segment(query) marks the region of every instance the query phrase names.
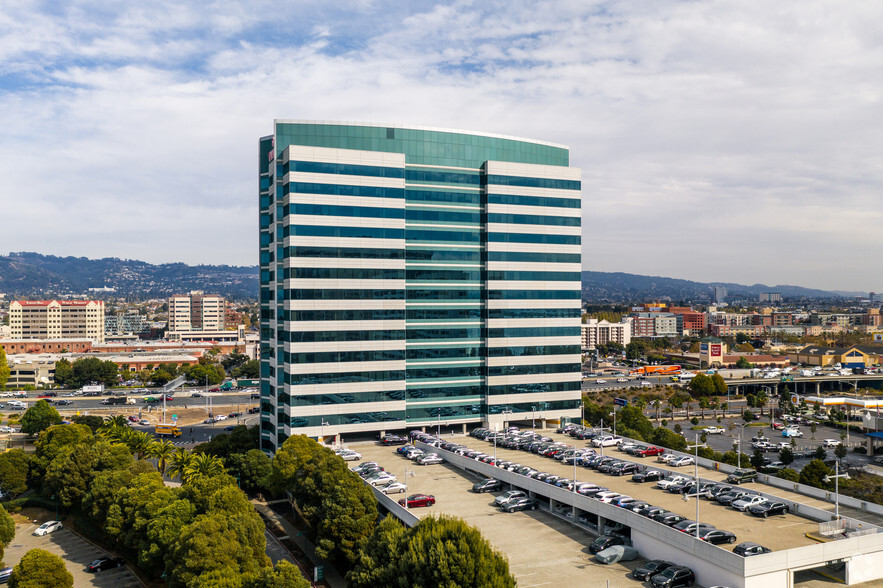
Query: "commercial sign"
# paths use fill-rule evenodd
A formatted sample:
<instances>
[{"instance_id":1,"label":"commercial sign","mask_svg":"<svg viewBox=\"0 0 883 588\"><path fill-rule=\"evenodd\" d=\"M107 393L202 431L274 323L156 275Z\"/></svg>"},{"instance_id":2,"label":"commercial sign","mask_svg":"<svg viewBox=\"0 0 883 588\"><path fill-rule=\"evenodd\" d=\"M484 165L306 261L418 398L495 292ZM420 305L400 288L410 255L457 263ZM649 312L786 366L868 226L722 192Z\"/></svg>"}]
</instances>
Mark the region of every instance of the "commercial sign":
<instances>
[{"instance_id":1,"label":"commercial sign","mask_svg":"<svg viewBox=\"0 0 883 588\"><path fill-rule=\"evenodd\" d=\"M711 351L710 355L715 357L720 356L722 355L721 351L722 347L720 344L715 344L711 345Z\"/></svg>"},{"instance_id":2,"label":"commercial sign","mask_svg":"<svg viewBox=\"0 0 883 588\"><path fill-rule=\"evenodd\" d=\"M626 399L620 398L615 398L613 403L617 406L619 406L623 407L627 406L628 402Z\"/></svg>"}]
</instances>

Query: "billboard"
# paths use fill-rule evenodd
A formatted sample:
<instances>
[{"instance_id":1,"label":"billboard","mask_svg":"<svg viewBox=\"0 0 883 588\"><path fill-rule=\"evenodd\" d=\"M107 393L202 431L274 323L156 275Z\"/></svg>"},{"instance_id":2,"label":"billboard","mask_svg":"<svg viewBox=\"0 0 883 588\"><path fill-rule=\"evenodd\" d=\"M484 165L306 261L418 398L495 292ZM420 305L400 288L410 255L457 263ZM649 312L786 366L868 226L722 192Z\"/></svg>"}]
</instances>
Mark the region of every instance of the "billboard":
<instances>
[{"instance_id":1,"label":"billboard","mask_svg":"<svg viewBox=\"0 0 883 588\"><path fill-rule=\"evenodd\" d=\"M710 355L714 357L717 357L722 355L721 348L723 347L719 344L712 344L711 347L710 345L711 349Z\"/></svg>"}]
</instances>

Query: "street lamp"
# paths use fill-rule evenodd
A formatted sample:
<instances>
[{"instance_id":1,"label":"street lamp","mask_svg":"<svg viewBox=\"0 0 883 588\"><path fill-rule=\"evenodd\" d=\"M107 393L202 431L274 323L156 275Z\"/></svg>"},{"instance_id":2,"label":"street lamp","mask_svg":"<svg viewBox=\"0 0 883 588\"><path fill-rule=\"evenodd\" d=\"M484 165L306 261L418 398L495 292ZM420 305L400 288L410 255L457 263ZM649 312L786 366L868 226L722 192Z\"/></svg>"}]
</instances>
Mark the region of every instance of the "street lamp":
<instances>
[{"instance_id":1,"label":"street lamp","mask_svg":"<svg viewBox=\"0 0 883 588\"><path fill-rule=\"evenodd\" d=\"M532 430L535 430L535 417L536 407L534 406L532 406Z\"/></svg>"},{"instance_id":2,"label":"street lamp","mask_svg":"<svg viewBox=\"0 0 883 588\"><path fill-rule=\"evenodd\" d=\"M745 424L736 425L740 427L740 437L738 441L737 462L737 467L741 469L741 459L742 449L744 441L743 436L744 431L744 427L747 426L747 423Z\"/></svg>"},{"instance_id":3,"label":"street lamp","mask_svg":"<svg viewBox=\"0 0 883 588\"><path fill-rule=\"evenodd\" d=\"M698 449L701 445L699 442L698 432L695 437L695 441L694 445L687 446L687 449L695 449L694 466L694 481L696 508L696 531L695 535L698 540L699 538L700 527L699 522L699 484L700 484L698 476ZM689 499L686 492L683 495L683 499L686 503Z\"/></svg>"},{"instance_id":4,"label":"street lamp","mask_svg":"<svg viewBox=\"0 0 883 588\"><path fill-rule=\"evenodd\" d=\"M330 426L330 423L324 419L321 419L321 432L322 438L321 442L324 447L325 443L325 440L324 429L326 425Z\"/></svg>"},{"instance_id":5,"label":"street lamp","mask_svg":"<svg viewBox=\"0 0 883 588\"><path fill-rule=\"evenodd\" d=\"M835 475L831 476L825 476L824 481L828 484L833 478L835 482L835 520L840 520L839 511L839 478L850 479L849 473L839 474L839 462L835 462Z\"/></svg>"}]
</instances>

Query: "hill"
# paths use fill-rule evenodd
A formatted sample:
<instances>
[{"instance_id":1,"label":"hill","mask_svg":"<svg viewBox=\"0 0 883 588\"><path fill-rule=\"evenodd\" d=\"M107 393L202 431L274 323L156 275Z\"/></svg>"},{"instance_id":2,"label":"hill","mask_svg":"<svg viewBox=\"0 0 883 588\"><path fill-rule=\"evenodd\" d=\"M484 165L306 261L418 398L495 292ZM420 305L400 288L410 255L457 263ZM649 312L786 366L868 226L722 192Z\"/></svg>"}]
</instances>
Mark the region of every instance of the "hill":
<instances>
[{"instance_id":1,"label":"hill","mask_svg":"<svg viewBox=\"0 0 883 588\"><path fill-rule=\"evenodd\" d=\"M201 290L222 295L232 299L256 299L259 293L258 268L220 265L203 265L191 266L181 263L155 265L142 261L113 258L91 259L80 257L61 257L28 252L18 252L0 257L0 292L10 297L33 297L75 295L95 295L89 288L114 288L113 294L137 299L163 297L192 290Z\"/></svg>"},{"instance_id":2,"label":"hill","mask_svg":"<svg viewBox=\"0 0 883 588\"><path fill-rule=\"evenodd\" d=\"M666 298L671 300L694 301L708 301L711 297L713 287L726 287L729 298L739 298L756 299L760 293L777 292L785 298L798 299L817 299L846 297L867 294L855 292L834 292L789 285L777 285L771 286L760 284L748 286L739 284L719 282L703 283L680 279L655 276L647 276L616 272L604 272L582 271L582 288L584 300L635 301Z\"/></svg>"}]
</instances>

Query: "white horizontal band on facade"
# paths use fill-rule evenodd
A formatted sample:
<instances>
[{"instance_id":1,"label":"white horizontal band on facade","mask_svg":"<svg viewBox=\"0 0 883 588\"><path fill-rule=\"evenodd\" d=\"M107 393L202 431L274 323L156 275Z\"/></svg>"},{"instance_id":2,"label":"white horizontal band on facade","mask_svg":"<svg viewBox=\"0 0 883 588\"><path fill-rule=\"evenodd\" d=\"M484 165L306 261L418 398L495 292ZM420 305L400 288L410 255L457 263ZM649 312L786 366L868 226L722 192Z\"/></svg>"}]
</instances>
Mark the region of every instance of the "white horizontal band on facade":
<instances>
[{"instance_id":1,"label":"white horizontal band on facade","mask_svg":"<svg viewBox=\"0 0 883 588\"><path fill-rule=\"evenodd\" d=\"M488 319L487 326L489 329L510 328L540 328L563 327L579 327L579 318L512 318L510 319Z\"/></svg>"},{"instance_id":2,"label":"white horizontal band on facade","mask_svg":"<svg viewBox=\"0 0 883 588\"><path fill-rule=\"evenodd\" d=\"M405 183L403 178L390 178L370 176L361 176L349 174L327 174L311 172L290 172L283 176L283 183L304 183L323 184L393 188L404 189Z\"/></svg>"},{"instance_id":3,"label":"white horizontal band on facade","mask_svg":"<svg viewBox=\"0 0 883 588\"><path fill-rule=\"evenodd\" d=\"M389 320L356 320L348 321L344 320L336 321L332 320L326 321L285 321L284 327L286 331L293 332L320 332L343 331L363 331L386 330L405 330L405 321L402 319L391 319ZM369 345L371 341L365 341L365 345Z\"/></svg>"},{"instance_id":4,"label":"white horizontal band on facade","mask_svg":"<svg viewBox=\"0 0 883 588\"><path fill-rule=\"evenodd\" d=\"M405 239L378 239L365 237L361 238L325 237L294 235L285 239L290 246L311 247L348 248L394 249L403 249L405 245Z\"/></svg>"},{"instance_id":5,"label":"white horizontal band on facade","mask_svg":"<svg viewBox=\"0 0 883 588\"><path fill-rule=\"evenodd\" d=\"M487 309L494 309L581 309L581 300L577 298L572 299L551 299L553 300L543 299L504 300L496 299L487 300Z\"/></svg>"},{"instance_id":6,"label":"white horizontal band on facade","mask_svg":"<svg viewBox=\"0 0 883 588\"><path fill-rule=\"evenodd\" d=\"M576 199L581 199L581 190L575 190L554 188L519 186L514 186L494 184L489 184L487 188L488 195L514 195L547 198Z\"/></svg>"},{"instance_id":7,"label":"white horizontal band on facade","mask_svg":"<svg viewBox=\"0 0 883 588\"><path fill-rule=\"evenodd\" d=\"M387 269L405 269L406 263L404 259L355 258L349 257L308 257L295 256L286 258L283 262L284 267L289 268L342 268Z\"/></svg>"},{"instance_id":8,"label":"white horizontal band on facade","mask_svg":"<svg viewBox=\"0 0 883 588\"><path fill-rule=\"evenodd\" d=\"M306 204L327 205L392 209L404 209L404 199L400 198L367 197L361 196L337 195L304 193L292 193L285 197L285 204Z\"/></svg>"},{"instance_id":9,"label":"white horizontal band on facade","mask_svg":"<svg viewBox=\"0 0 883 588\"><path fill-rule=\"evenodd\" d=\"M487 289L490 290L553 290L557 291L562 290L581 290L581 283L576 281L572 282L568 281L520 281L512 280L502 281L495 280L487 282Z\"/></svg>"},{"instance_id":10,"label":"white horizontal band on facade","mask_svg":"<svg viewBox=\"0 0 883 588\"><path fill-rule=\"evenodd\" d=\"M342 300L304 300L296 299L294 300L286 300L284 304L284 309L295 311L326 310L342 310L342 306L347 310L402 310L406 308L404 300L381 300L367 299L345 300L345 305L341 304Z\"/></svg>"},{"instance_id":11,"label":"white horizontal band on facade","mask_svg":"<svg viewBox=\"0 0 883 588\"><path fill-rule=\"evenodd\" d=\"M551 253L582 254L581 245L575 245L528 243L500 242L487 242L487 251L492 252L522 252Z\"/></svg>"},{"instance_id":12,"label":"white horizontal band on facade","mask_svg":"<svg viewBox=\"0 0 883 588\"><path fill-rule=\"evenodd\" d=\"M575 226L544 225L532 224L501 223L487 223L487 233L493 233L514 234L531 234L554 235L581 236L581 226Z\"/></svg>"},{"instance_id":13,"label":"white horizontal band on facade","mask_svg":"<svg viewBox=\"0 0 883 588\"><path fill-rule=\"evenodd\" d=\"M290 145L282 151L280 158L282 163L289 161L311 161L327 163L366 165L384 167L405 167L405 154L387 152L305 146Z\"/></svg>"},{"instance_id":14,"label":"white horizontal band on facade","mask_svg":"<svg viewBox=\"0 0 883 588\"><path fill-rule=\"evenodd\" d=\"M295 225L358 228L381 228L400 229L404 230L406 221L402 218L346 217L342 216L320 215L309 215L291 214L285 219L285 224L291 226Z\"/></svg>"},{"instance_id":15,"label":"white horizontal band on facade","mask_svg":"<svg viewBox=\"0 0 883 588\"><path fill-rule=\"evenodd\" d=\"M541 262L519 262L489 261L487 264L488 271L516 271L539 272L551 271L560 272L581 272L582 268L580 263Z\"/></svg>"},{"instance_id":16,"label":"white horizontal band on facade","mask_svg":"<svg viewBox=\"0 0 883 588\"><path fill-rule=\"evenodd\" d=\"M284 343L284 350L290 353L310 353L343 352L362 351L366 349L366 341L333 341L331 342L289 343ZM405 350L405 342L402 338L397 340L383 340L370 342L370 349L375 351L398 350Z\"/></svg>"},{"instance_id":17,"label":"white horizontal band on facade","mask_svg":"<svg viewBox=\"0 0 883 588\"><path fill-rule=\"evenodd\" d=\"M349 414L400 411L406 410L405 401L381 401L373 402L307 405L299 405L292 407L288 417L300 417Z\"/></svg>"},{"instance_id":18,"label":"white horizontal band on facade","mask_svg":"<svg viewBox=\"0 0 883 588\"><path fill-rule=\"evenodd\" d=\"M538 206L488 203L486 212L489 214L514 214L534 216L565 217L581 217L581 208Z\"/></svg>"},{"instance_id":19,"label":"white horizontal band on facade","mask_svg":"<svg viewBox=\"0 0 883 588\"><path fill-rule=\"evenodd\" d=\"M455 191L465 193L478 193L481 189L478 187L474 187L463 185L454 186L445 184L430 184L407 182L405 187L410 190L416 190L423 189L437 191L449 191L453 188Z\"/></svg>"},{"instance_id":20,"label":"white horizontal band on facade","mask_svg":"<svg viewBox=\"0 0 883 588\"><path fill-rule=\"evenodd\" d=\"M486 173L489 175L499 175L549 179L560 179L577 181L581 181L581 172L580 168L553 165L497 161L491 160L486 163Z\"/></svg>"},{"instance_id":21,"label":"white horizontal band on facade","mask_svg":"<svg viewBox=\"0 0 883 588\"><path fill-rule=\"evenodd\" d=\"M376 289L391 290L405 290L405 279L390 279L386 280L382 279L373 280L369 279L300 279L288 278L283 281L283 288L288 289L328 289L351 290L372 290Z\"/></svg>"}]
</instances>

